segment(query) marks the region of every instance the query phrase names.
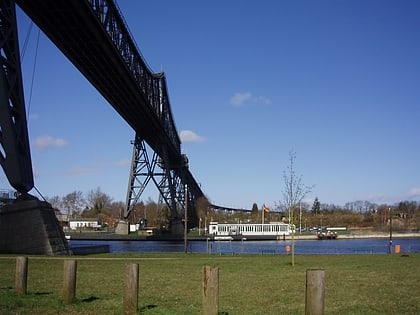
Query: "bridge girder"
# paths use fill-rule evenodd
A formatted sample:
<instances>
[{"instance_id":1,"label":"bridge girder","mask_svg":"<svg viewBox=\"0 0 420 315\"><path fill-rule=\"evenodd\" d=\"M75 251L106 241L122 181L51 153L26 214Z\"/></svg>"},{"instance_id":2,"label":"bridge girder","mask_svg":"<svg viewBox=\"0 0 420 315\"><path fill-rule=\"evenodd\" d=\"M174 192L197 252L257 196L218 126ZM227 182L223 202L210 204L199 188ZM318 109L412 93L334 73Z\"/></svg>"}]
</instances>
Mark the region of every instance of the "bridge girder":
<instances>
[{"instance_id":1,"label":"bridge girder","mask_svg":"<svg viewBox=\"0 0 420 315\"><path fill-rule=\"evenodd\" d=\"M146 64L137 47L124 21L116 4L113 0L80 0L76 1L60 0L15 0L23 10L89 81L121 116L148 144L151 148L162 156L160 143L166 143L170 164L178 164L180 160L180 140L178 136L170 107L164 73L153 73Z\"/></svg>"}]
</instances>

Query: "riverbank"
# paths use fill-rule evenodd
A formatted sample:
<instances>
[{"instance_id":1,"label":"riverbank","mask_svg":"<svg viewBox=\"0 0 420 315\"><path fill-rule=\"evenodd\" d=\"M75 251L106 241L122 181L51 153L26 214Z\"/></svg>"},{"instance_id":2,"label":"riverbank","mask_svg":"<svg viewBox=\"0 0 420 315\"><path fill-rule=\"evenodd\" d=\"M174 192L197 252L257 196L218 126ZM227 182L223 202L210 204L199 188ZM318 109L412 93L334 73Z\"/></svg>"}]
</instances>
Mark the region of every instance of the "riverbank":
<instances>
[{"instance_id":1,"label":"riverbank","mask_svg":"<svg viewBox=\"0 0 420 315\"><path fill-rule=\"evenodd\" d=\"M112 233L69 233L68 235L70 240L102 240L106 241L110 240L133 241L183 241L183 236L163 235L140 236L133 233L126 235L120 235ZM337 240L343 239L347 240L352 239L390 239L390 233L372 232L357 232L338 234ZM292 239L292 235L284 236L252 236L254 237L233 236L230 240L236 241L247 240L261 241L272 240L283 240L288 241ZM393 239L404 238L420 238L420 233L412 232L395 232L391 234ZM317 239L316 234L294 234L294 240L313 240ZM214 240L206 236L188 236L188 241L203 241Z\"/></svg>"}]
</instances>

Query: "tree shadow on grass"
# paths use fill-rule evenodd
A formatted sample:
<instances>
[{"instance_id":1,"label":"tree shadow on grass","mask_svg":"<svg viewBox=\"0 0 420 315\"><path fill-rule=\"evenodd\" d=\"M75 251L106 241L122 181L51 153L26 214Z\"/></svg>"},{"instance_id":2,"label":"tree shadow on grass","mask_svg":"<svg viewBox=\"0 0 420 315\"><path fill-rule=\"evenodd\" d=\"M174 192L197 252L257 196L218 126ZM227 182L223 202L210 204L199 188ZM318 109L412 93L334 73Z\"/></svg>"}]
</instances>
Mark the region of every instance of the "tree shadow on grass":
<instances>
[{"instance_id":1,"label":"tree shadow on grass","mask_svg":"<svg viewBox=\"0 0 420 315\"><path fill-rule=\"evenodd\" d=\"M98 297L92 296L81 300L81 302L89 303L95 301L99 299Z\"/></svg>"},{"instance_id":2,"label":"tree shadow on grass","mask_svg":"<svg viewBox=\"0 0 420 315\"><path fill-rule=\"evenodd\" d=\"M151 304L149 305L144 306L140 308L139 307L139 312L142 313L150 309L158 308L157 307L157 305Z\"/></svg>"},{"instance_id":3,"label":"tree shadow on grass","mask_svg":"<svg viewBox=\"0 0 420 315\"><path fill-rule=\"evenodd\" d=\"M34 292L33 294L37 296L45 295L49 295L53 293L54 292Z\"/></svg>"}]
</instances>

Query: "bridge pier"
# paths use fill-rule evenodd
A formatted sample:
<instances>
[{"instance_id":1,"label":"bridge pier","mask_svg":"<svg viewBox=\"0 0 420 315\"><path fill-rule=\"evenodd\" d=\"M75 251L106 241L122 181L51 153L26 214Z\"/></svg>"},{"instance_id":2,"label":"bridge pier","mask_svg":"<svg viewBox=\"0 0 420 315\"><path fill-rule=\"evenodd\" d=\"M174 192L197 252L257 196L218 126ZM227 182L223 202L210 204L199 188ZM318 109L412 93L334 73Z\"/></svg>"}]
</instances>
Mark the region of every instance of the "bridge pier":
<instances>
[{"instance_id":1,"label":"bridge pier","mask_svg":"<svg viewBox=\"0 0 420 315\"><path fill-rule=\"evenodd\" d=\"M181 219L176 219L171 221L171 234L174 236L183 236L184 234L184 225Z\"/></svg>"},{"instance_id":2,"label":"bridge pier","mask_svg":"<svg viewBox=\"0 0 420 315\"><path fill-rule=\"evenodd\" d=\"M68 244L63 231L55 215L54 210L50 204L28 195L29 198L22 199L17 199L13 204L7 205L0 209L0 253L21 254L61 255L67 255L71 254Z\"/></svg>"},{"instance_id":3,"label":"bridge pier","mask_svg":"<svg viewBox=\"0 0 420 315\"><path fill-rule=\"evenodd\" d=\"M115 233L118 235L128 235L129 233L129 223L125 221L120 220L117 225L116 230L115 228Z\"/></svg>"}]
</instances>

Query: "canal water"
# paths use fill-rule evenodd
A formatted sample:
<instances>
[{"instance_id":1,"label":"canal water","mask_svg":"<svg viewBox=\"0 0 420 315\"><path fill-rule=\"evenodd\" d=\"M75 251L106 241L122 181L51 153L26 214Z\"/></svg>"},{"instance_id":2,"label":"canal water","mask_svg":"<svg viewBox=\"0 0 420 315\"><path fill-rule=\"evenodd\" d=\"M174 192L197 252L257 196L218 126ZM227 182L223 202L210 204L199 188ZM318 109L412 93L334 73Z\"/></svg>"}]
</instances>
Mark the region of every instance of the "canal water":
<instances>
[{"instance_id":1,"label":"canal water","mask_svg":"<svg viewBox=\"0 0 420 315\"><path fill-rule=\"evenodd\" d=\"M390 252L390 244L389 239L344 239L342 240L295 240L294 244L295 250L295 254L386 254ZM193 253L226 254L286 254L291 252L292 241L245 241L188 241L188 252ZM119 253L136 252L141 253L184 252L184 241L147 241L129 240L125 241L117 240L70 240L70 247L82 247L89 246L108 245L110 253ZM399 239L394 239L391 246L393 252L408 253L416 253L420 252L420 238L403 238Z\"/></svg>"}]
</instances>

